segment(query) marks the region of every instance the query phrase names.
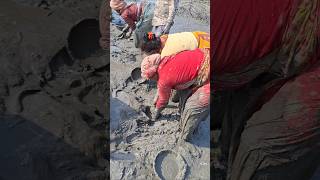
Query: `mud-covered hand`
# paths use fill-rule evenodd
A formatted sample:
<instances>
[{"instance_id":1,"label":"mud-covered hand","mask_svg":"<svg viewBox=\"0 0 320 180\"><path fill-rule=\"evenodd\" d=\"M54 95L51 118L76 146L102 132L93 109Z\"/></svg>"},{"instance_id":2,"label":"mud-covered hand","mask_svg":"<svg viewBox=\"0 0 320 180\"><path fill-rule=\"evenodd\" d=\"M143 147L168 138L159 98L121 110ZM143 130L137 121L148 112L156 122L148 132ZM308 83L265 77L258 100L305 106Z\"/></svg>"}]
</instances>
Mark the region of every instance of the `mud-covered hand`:
<instances>
[{"instance_id":1,"label":"mud-covered hand","mask_svg":"<svg viewBox=\"0 0 320 180\"><path fill-rule=\"evenodd\" d=\"M161 117L161 110L162 112L163 108L158 108L160 109L156 108L153 116L152 118L155 122L158 118L159 120L160 115Z\"/></svg>"},{"instance_id":2,"label":"mud-covered hand","mask_svg":"<svg viewBox=\"0 0 320 180\"><path fill-rule=\"evenodd\" d=\"M133 32L132 28L128 28L130 29L125 33L125 38L130 38Z\"/></svg>"},{"instance_id":3,"label":"mud-covered hand","mask_svg":"<svg viewBox=\"0 0 320 180\"><path fill-rule=\"evenodd\" d=\"M119 38L117 39L122 39L126 37L126 33L128 32L130 28L129 25L126 25L121 32L117 37Z\"/></svg>"}]
</instances>

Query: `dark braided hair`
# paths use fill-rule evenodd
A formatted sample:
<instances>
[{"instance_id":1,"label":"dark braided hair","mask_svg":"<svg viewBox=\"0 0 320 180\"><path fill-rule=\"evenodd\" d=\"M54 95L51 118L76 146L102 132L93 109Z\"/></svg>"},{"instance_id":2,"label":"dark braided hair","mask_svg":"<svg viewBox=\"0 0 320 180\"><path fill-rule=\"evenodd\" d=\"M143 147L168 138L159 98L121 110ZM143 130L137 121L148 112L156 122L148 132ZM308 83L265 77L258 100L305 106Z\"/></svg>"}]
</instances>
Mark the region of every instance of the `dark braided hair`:
<instances>
[{"instance_id":1,"label":"dark braided hair","mask_svg":"<svg viewBox=\"0 0 320 180\"><path fill-rule=\"evenodd\" d=\"M149 55L157 53L160 53L161 46L161 42L160 37L156 37L156 35L155 34L151 32L146 32L148 33L144 33L142 40L141 46L140 46L142 51Z\"/></svg>"}]
</instances>

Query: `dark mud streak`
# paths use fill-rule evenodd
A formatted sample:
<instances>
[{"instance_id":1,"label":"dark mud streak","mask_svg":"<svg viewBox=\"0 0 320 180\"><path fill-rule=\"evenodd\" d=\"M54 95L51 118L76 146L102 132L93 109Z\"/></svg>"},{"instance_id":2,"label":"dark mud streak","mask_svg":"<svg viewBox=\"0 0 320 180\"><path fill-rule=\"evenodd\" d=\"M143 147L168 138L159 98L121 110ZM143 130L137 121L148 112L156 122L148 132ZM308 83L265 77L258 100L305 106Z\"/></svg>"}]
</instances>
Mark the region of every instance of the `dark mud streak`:
<instances>
[{"instance_id":1,"label":"dark mud streak","mask_svg":"<svg viewBox=\"0 0 320 180\"><path fill-rule=\"evenodd\" d=\"M109 72L110 68L110 64L107 64L107 65L100 67L96 69L95 68L95 73L94 71L95 75L99 76L101 75L97 73L104 72Z\"/></svg>"},{"instance_id":2,"label":"dark mud streak","mask_svg":"<svg viewBox=\"0 0 320 180\"><path fill-rule=\"evenodd\" d=\"M23 105L23 98L27 97L26 96L34 94L41 91L42 90L39 89L35 90L24 90L20 93L19 94L18 99L16 101L19 103L17 104L19 108L18 107L18 112L22 112L24 108Z\"/></svg>"},{"instance_id":3,"label":"dark mud streak","mask_svg":"<svg viewBox=\"0 0 320 180\"><path fill-rule=\"evenodd\" d=\"M79 96L78 94L79 101L83 103L83 100L85 96L89 94L89 93L93 88L93 86L88 86L86 87L80 91Z\"/></svg>"}]
</instances>

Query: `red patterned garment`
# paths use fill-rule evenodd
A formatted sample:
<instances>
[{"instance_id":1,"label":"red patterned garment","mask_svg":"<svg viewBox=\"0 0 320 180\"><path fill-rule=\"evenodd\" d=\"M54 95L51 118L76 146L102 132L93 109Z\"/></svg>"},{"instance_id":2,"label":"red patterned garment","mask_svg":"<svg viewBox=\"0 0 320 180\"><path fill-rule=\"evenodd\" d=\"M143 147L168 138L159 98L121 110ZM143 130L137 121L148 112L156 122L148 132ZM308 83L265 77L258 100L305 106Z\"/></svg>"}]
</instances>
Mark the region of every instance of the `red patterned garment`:
<instances>
[{"instance_id":1,"label":"red patterned garment","mask_svg":"<svg viewBox=\"0 0 320 180\"><path fill-rule=\"evenodd\" d=\"M139 14L138 15L139 11L139 6L135 3L133 4L132 4L127 7L123 10L121 12L121 16L130 27L131 29L135 29L136 28L135 25L135 21L136 23L139 19L138 20Z\"/></svg>"},{"instance_id":2,"label":"red patterned garment","mask_svg":"<svg viewBox=\"0 0 320 180\"><path fill-rule=\"evenodd\" d=\"M167 104L171 94L172 89L180 90L188 88L193 85L198 74L198 72L201 67L202 63L204 59L204 52L200 49L196 49L194 50L181 52L173 56L168 56L162 59L158 69L158 77L159 77L157 85L158 87L158 99L156 105L158 109L165 106ZM209 87L210 90L210 86Z\"/></svg>"}]
</instances>

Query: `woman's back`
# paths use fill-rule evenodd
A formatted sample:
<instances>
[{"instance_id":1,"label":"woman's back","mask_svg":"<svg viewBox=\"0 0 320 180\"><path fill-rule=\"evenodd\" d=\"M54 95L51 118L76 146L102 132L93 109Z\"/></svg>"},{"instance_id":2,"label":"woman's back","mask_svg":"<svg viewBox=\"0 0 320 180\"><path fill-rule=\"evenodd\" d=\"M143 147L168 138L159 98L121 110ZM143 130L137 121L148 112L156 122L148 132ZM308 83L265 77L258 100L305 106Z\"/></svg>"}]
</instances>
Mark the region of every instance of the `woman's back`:
<instances>
[{"instance_id":1,"label":"woman's back","mask_svg":"<svg viewBox=\"0 0 320 180\"><path fill-rule=\"evenodd\" d=\"M165 57L162 61L158 69L159 80L158 83L161 86L167 86L180 89L183 88L183 85L186 85L193 80L194 80L197 75L203 61L203 52L199 49L194 49L196 50L184 51L172 56Z\"/></svg>"}]
</instances>

